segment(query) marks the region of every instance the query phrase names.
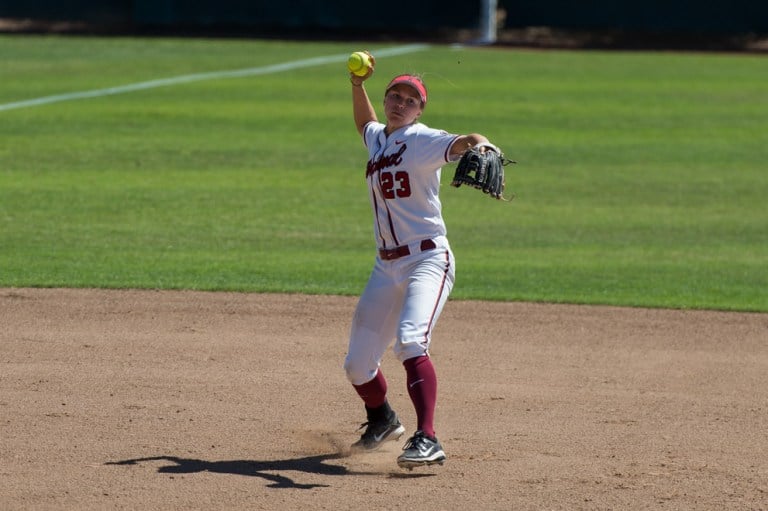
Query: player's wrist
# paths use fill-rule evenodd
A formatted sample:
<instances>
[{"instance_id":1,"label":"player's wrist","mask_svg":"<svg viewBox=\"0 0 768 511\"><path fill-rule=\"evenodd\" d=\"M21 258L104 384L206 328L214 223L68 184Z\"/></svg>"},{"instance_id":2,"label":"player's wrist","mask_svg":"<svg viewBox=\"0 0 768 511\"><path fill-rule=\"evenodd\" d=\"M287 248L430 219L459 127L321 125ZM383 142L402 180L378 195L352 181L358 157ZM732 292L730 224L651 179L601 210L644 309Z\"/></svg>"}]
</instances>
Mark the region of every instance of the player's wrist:
<instances>
[{"instance_id":1,"label":"player's wrist","mask_svg":"<svg viewBox=\"0 0 768 511\"><path fill-rule=\"evenodd\" d=\"M352 73L350 73L350 75L349 79L352 86L357 87L363 87L364 81L364 80L357 76Z\"/></svg>"},{"instance_id":2,"label":"player's wrist","mask_svg":"<svg viewBox=\"0 0 768 511\"><path fill-rule=\"evenodd\" d=\"M473 147L479 150L485 148L486 150L490 149L499 154L501 154L501 150L495 145L489 142L482 142L477 144Z\"/></svg>"}]
</instances>

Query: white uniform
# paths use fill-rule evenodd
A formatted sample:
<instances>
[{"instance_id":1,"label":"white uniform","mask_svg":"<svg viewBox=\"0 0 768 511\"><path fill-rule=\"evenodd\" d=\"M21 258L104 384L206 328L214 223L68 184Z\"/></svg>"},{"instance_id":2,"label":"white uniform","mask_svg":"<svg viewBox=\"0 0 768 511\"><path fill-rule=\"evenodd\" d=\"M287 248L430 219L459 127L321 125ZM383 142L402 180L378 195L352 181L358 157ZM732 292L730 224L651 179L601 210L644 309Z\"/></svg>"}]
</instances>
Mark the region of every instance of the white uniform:
<instances>
[{"instance_id":1,"label":"white uniform","mask_svg":"<svg viewBox=\"0 0 768 511\"><path fill-rule=\"evenodd\" d=\"M358 303L351 328L348 351L344 366L349 380L354 385L361 385L375 376L384 353L394 339L394 352L400 362L427 354L433 328L447 300L454 283L455 263L447 238L438 195L442 165L449 161L449 149L458 136L417 123L400 128L387 136L384 124L373 121L365 126L363 138L370 155L366 172L373 215L374 233L379 251L367 285Z\"/></svg>"}]
</instances>

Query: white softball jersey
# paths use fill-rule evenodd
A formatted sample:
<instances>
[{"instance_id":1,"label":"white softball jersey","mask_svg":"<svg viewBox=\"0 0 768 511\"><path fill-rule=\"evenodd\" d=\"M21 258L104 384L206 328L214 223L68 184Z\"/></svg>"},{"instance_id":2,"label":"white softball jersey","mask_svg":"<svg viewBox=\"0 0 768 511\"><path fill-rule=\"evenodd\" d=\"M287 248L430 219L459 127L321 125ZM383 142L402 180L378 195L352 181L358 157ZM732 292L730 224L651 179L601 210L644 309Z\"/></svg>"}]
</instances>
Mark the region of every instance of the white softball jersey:
<instances>
[{"instance_id":1,"label":"white softball jersey","mask_svg":"<svg viewBox=\"0 0 768 511\"><path fill-rule=\"evenodd\" d=\"M369 153L366 175L369 186L369 194L373 213L374 233L378 249L386 249L416 243L422 240L446 236L446 227L442 218L439 191L442 165L449 162L449 149L458 136L417 123L400 128L387 136L384 123L370 122L365 126L363 139Z\"/></svg>"}]
</instances>

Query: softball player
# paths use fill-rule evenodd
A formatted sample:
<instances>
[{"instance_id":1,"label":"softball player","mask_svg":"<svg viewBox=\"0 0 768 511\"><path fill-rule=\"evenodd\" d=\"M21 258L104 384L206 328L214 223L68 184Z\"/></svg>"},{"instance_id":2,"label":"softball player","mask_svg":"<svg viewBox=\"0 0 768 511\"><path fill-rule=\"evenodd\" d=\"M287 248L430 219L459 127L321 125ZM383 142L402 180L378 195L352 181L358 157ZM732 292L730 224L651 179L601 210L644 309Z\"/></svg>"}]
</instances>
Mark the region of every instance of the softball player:
<instances>
[{"instance_id":1,"label":"softball player","mask_svg":"<svg viewBox=\"0 0 768 511\"><path fill-rule=\"evenodd\" d=\"M375 60L372 64L367 74L362 77L351 74L354 122L369 154L365 176L368 184L373 216L374 233L378 251L374 266L354 313L344 367L348 379L364 402L367 418L361 438L352 446L354 450L375 450L385 441L399 439L406 430L387 401L387 382L380 368L382 356L394 340L394 354L405 368L408 392L417 416L417 431L408 441L397 461L402 468L444 463L446 455L436 436L434 418L437 390L437 377L429 352L432 332L454 284L455 261L447 239L438 196L442 164L459 159L469 147L490 143L486 137L479 134L457 135L430 128L418 122L427 103L427 89L419 76L398 75L386 86L383 104L386 123L379 123L363 83L372 75Z\"/></svg>"}]
</instances>

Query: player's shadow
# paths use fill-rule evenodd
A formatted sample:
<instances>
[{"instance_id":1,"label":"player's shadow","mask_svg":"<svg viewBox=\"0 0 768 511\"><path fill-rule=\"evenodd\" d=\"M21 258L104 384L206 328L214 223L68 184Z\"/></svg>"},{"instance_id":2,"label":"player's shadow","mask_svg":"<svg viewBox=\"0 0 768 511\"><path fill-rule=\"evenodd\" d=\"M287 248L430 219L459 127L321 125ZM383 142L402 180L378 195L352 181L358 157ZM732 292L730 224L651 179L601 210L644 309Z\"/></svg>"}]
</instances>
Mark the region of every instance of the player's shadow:
<instances>
[{"instance_id":1,"label":"player's shadow","mask_svg":"<svg viewBox=\"0 0 768 511\"><path fill-rule=\"evenodd\" d=\"M328 461L343 458L344 454L336 453L290 459L266 461L245 460L210 461L172 456L157 456L106 462L107 465L134 465L142 462L159 461L166 461L172 464L159 467L158 472L168 474L185 474L205 472L259 477L272 482L267 487L274 488L309 489L330 486L323 484L301 484L281 473L288 472L299 472L329 476L358 475L382 475L377 472L369 472L351 471L347 467L325 463Z\"/></svg>"}]
</instances>

